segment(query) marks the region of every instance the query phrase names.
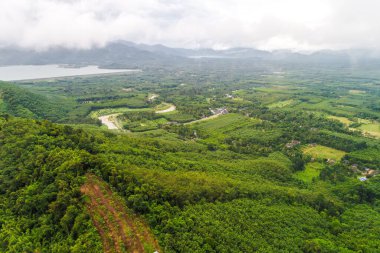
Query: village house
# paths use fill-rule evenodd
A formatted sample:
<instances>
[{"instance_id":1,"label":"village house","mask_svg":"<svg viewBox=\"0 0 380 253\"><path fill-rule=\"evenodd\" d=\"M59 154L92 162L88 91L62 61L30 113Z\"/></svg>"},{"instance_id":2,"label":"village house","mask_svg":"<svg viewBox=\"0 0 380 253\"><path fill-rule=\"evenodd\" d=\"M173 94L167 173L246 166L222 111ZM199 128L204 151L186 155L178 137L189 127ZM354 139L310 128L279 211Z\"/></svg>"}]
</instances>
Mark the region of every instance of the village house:
<instances>
[{"instance_id":1,"label":"village house","mask_svg":"<svg viewBox=\"0 0 380 253\"><path fill-rule=\"evenodd\" d=\"M301 142L297 140L292 140L291 142L286 144L286 146L285 144L286 148L292 148L297 145L299 145Z\"/></svg>"},{"instance_id":2,"label":"village house","mask_svg":"<svg viewBox=\"0 0 380 253\"><path fill-rule=\"evenodd\" d=\"M329 159L331 158L327 159L327 163L331 165L335 164L337 162L333 159Z\"/></svg>"},{"instance_id":3,"label":"village house","mask_svg":"<svg viewBox=\"0 0 380 253\"><path fill-rule=\"evenodd\" d=\"M363 171L362 175L368 178L372 177L380 173L379 171L367 168L366 168L364 172Z\"/></svg>"}]
</instances>

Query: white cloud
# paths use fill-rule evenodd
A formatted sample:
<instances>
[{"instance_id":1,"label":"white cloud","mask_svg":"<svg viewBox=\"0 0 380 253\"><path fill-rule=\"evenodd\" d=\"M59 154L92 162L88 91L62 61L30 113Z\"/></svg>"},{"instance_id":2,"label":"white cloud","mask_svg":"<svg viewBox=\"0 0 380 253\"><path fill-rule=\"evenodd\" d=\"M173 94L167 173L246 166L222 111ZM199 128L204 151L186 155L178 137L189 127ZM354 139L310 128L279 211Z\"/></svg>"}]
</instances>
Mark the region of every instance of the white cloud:
<instances>
[{"instance_id":1,"label":"white cloud","mask_svg":"<svg viewBox=\"0 0 380 253\"><path fill-rule=\"evenodd\" d=\"M76 48L88 48L94 46L101 46L113 40L126 40L151 44L159 43L179 47L207 47L222 48L240 46L245 46L269 49L280 49L311 50L327 48L335 49L357 47L380 48L380 16L377 12L380 8L380 1L374 0L227 0L78 0L0 0L0 45L14 45L39 49L43 49L55 46L62 46Z\"/></svg>"}]
</instances>

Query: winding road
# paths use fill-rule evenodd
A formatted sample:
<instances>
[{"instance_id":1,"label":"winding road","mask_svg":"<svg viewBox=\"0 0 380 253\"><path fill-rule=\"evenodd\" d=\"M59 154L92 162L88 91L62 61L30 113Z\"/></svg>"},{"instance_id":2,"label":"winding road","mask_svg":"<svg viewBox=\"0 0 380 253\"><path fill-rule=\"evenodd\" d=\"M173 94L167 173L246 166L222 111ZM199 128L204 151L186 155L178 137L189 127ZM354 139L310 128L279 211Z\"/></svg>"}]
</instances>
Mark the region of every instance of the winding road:
<instances>
[{"instance_id":1,"label":"winding road","mask_svg":"<svg viewBox=\"0 0 380 253\"><path fill-rule=\"evenodd\" d=\"M112 114L100 116L98 118L101 122L103 125L107 126L108 129L113 130L122 130L120 126L119 126L116 117L122 113L114 113ZM160 114L174 111L176 110L176 106L174 105L170 105L170 107L166 109L157 111L154 113Z\"/></svg>"},{"instance_id":2,"label":"winding road","mask_svg":"<svg viewBox=\"0 0 380 253\"><path fill-rule=\"evenodd\" d=\"M176 106L175 105L171 105L168 109L157 111L156 112L157 114L171 112L176 110Z\"/></svg>"}]
</instances>

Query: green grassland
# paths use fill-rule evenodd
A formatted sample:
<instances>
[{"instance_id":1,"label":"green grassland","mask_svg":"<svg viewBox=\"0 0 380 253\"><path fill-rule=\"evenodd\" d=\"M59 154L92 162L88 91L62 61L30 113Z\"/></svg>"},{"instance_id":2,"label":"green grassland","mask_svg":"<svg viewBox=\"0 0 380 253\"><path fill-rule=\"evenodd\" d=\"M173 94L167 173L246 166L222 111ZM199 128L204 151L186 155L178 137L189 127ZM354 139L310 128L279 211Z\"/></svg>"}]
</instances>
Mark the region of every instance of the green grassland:
<instances>
[{"instance_id":1,"label":"green grassland","mask_svg":"<svg viewBox=\"0 0 380 253\"><path fill-rule=\"evenodd\" d=\"M319 177L320 173L324 167L325 166L321 163L317 162L311 162L307 164L306 163L305 169L296 173L295 173L294 177L305 182L306 183L310 183L315 179Z\"/></svg>"},{"instance_id":2,"label":"green grassland","mask_svg":"<svg viewBox=\"0 0 380 253\"><path fill-rule=\"evenodd\" d=\"M193 121L197 119L194 115L178 111L177 109L176 111L168 112L163 115L168 121L182 123L187 123Z\"/></svg>"},{"instance_id":3,"label":"green grassland","mask_svg":"<svg viewBox=\"0 0 380 253\"><path fill-rule=\"evenodd\" d=\"M315 145L317 146L308 146L303 148L303 150L304 154L312 156L313 158L322 159L332 159L338 161L345 155L345 152L343 151L324 146L320 145Z\"/></svg>"},{"instance_id":4,"label":"green grassland","mask_svg":"<svg viewBox=\"0 0 380 253\"><path fill-rule=\"evenodd\" d=\"M356 95L361 94L366 94L366 91L362 90L356 90L352 89L354 90L349 90L349 93L352 94Z\"/></svg>"},{"instance_id":5,"label":"green grassland","mask_svg":"<svg viewBox=\"0 0 380 253\"><path fill-rule=\"evenodd\" d=\"M378 122L369 120L367 119L356 118L352 120L349 119L345 117L341 117L329 115L328 118L334 120L336 120L342 123L347 126L353 125L354 127L350 128L353 130L361 130L363 134L367 136L376 138L380 138L380 125Z\"/></svg>"},{"instance_id":6,"label":"green grassland","mask_svg":"<svg viewBox=\"0 0 380 253\"><path fill-rule=\"evenodd\" d=\"M220 131L220 130L224 132L233 131L246 125L250 125L254 124L258 122L259 121L251 118L250 118L237 114L230 113L230 114L220 116L211 120L203 121L195 124L196 127L203 129L209 132Z\"/></svg>"},{"instance_id":7,"label":"green grassland","mask_svg":"<svg viewBox=\"0 0 380 253\"><path fill-rule=\"evenodd\" d=\"M122 123L126 129L127 129L134 132L139 132L153 130L158 129L160 125L166 124L168 121L164 118L157 118L159 119L149 120L143 120L132 122L128 120L126 120L122 121Z\"/></svg>"},{"instance_id":8,"label":"green grassland","mask_svg":"<svg viewBox=\"0 0 380 253\"><path fill-rule=\"evenodd\" d=\"M198 121L190 125L191 129L198 132L198 136L199 136L207 143L217 144L218 143L223 143L226 138L233 137L237 135L243 137L249 135L249 137L253 138L256 136L265 136L264 132L253 129L253 127L261 121L254 118L250 118L242 115L230 113L231 114L223 115L206 120Z\"/></svg>"},{"instance_id":9,"label":"green grassland","mask_svg":"<svg viewBox=\"0 0 380 253\"><path fill-rule=\"evenodd\" d=\"M358 128L361 130L366 134L368 134L377 138L380 138L380 123L378 122L371 122L373 123L363 124Z\"/></svg>"},{"instance_id":10,"label":"green grassland","mask_svg":"<svg viewBox=\"0 0 380 253\"><path fill-rule=\"evenodd\" d=\"M349 125L353 123L354 122L349 119L345 117L341 117L329 115L328 118L331 119L336 120L348 126Z\"/></svg>"},{"instance_id":11,"label":"green grassland","mask_svg":"<svg viewBox=\"0 0 380 253\"><path fill-rule=\"evenodd\" d=\"M294 103L294 100L290 99L290 100L281 101L274 103L268 105L268 108L272 109L273 108L284 108L282 107L288 106Z\"/></svg>"}]
</instances>

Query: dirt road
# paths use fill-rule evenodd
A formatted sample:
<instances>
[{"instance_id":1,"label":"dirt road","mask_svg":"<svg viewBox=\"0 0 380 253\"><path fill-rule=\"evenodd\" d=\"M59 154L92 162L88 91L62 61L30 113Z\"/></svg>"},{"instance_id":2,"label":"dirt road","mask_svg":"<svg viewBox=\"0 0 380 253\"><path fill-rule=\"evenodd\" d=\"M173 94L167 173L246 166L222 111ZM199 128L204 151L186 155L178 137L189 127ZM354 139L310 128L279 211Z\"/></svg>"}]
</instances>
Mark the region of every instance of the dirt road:
<instances>
[{"instance_id":1,"label":"dirt road","mask_svg":"<svg viewBox=\"0 0 380 253\"><path fill-rule=\"evenodd\" d=\"M107 126L109 130L110 129L112 130L119 129L115 123L116 118L118 114L112 114L110 115L106 115L98 117L98 118L102 123L103 124Z\"/></svg>"},{"instance_id":2,"label":"dirt road","mask_svg":"<svg viewBox=\"0 0 380 253\"><path fill-rule=\"evenodd\" d=\"M175 105L171 105L168 109L157 111L156 112L157 114L171 112L176 110L176 106Z\"/></svg>"}]
</instances>

